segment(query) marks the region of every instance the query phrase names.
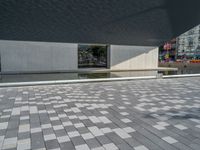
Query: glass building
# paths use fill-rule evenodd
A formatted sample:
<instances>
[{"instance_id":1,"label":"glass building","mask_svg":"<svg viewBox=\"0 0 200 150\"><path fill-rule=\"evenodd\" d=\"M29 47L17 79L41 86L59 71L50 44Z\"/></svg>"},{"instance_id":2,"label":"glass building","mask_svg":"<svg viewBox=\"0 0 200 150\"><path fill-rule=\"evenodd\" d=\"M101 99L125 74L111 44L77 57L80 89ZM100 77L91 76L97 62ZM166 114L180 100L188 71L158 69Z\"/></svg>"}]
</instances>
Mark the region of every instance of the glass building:
<instances>
[{"instance_id":1,"label":"glass building","mask_svg":"<svg viewBox=\"0 0 200 150\"><path fill-rule=\"evenodd\" d=\"M184 58L189 60L194 59L200 59L200 25L197 26L190 30L179 36L176 41L177 49L177 59L182 59Z\"/></svg>"}]
</instances>

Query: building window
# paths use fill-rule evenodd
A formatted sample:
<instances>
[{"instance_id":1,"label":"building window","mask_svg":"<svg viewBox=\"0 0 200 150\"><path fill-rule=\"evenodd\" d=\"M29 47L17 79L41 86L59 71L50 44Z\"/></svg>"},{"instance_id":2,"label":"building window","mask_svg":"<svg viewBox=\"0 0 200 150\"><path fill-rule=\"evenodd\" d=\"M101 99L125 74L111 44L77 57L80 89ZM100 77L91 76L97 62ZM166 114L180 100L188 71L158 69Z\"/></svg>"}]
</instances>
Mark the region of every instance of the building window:
<instances>
[{"instance_id":1,"label":"building window","mask_svg":"<svg viewBox=\"0 0 200 150\"><path fill-rule=\"evenodd\" d=\"M107 55L108 51L107 49L107 45L90 45L80 44L78 47L78 68L106 68L107 66Z\"/></svg>"}]
</instances>

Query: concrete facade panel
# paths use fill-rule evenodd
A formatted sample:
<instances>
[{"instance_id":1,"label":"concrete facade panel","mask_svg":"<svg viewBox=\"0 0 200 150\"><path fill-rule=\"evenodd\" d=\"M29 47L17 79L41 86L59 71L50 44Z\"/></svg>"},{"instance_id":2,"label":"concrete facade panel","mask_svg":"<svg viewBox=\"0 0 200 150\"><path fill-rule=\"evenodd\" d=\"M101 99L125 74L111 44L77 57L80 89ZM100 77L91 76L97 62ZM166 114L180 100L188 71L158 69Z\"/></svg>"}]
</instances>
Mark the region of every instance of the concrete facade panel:
<instances>
[{"instance_id":1,"label":"concrete facade panel","mask_svg":"<svg viewBox=\"0 0 200 150\"><path fill-rule=\"evenodd\" d=\"M131 69L129 70L146 69L154 69L158 67L158 48L154 47L150 47L134 46L129 46L115 45L111 45L110 50L110 58L111 68L109 69L118 70L124 70Z\"/></svg>"},{"instance_id":2,"label":"concrete facade panel","mask_svg":"<svg viewBox=\"0 0 200 150\"><path fill-rule=\"evenodd\" d=\"M1 59L1 66L2 72L32 72L57 71L61 71L76 70L77 68L77 49L78 45L76 44L64 43L56 43L38 42L6 41L1 40L3 41L0 41Z\"/></svg>"}]
</instances>

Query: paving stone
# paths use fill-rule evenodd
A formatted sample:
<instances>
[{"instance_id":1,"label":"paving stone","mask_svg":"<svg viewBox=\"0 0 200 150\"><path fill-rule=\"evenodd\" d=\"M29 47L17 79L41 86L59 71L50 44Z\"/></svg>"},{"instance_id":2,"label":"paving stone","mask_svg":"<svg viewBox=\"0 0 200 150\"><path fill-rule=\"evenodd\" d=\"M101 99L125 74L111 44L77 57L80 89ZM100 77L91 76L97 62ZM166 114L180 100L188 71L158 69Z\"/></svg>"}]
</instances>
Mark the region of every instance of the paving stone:
<instances>
[{"instance_id":1,"label":"paving stone","mask_svg":"<svg viewBox=\"0 0 200 150\"><path fill-rule=\"evenodd\" d=\"M111 143L103 145L103 147L107 150L118 150L118 148L114 143Z\"/></svg>"},{"instance_id":2,"label":"paving stone","mask_svg":"<svg viewBox=\"0 0 200 150\"><path fill-rule=\"evenodd\" d=\"M49 140L45 142L46 148L49 149L55 149L60 148L60 147L57 140Z\"/></svg>"},{"instance_id":3,"label":"paving stone","mask_svg":"<svg viewBox=\"0 0 200 150\"><path fill-rule=\"evenodd\" d=\"M148 149L155 150L175 150L179 149L188 150L199 150L200 144L200 121L199 117L200 101L200 92L199 94L200 85L196 84L200 77L192 78L160 80L147 80L112 82L90 83L61 85L55 85L27 87L8 87L0 89L0 149L6 148L11 149L48 149L63 150L68 149L72 150L76 148L84 149L94 149L98 150L113 149L133 149L144 150Z\"/></svg>"},{"instance_id":4,"label":"paving stone","mask_svg":"<svg viewBox=\"0 0 200 150\"><path fill-rule=\"evenodd\" d=\"M143 146L139 146L133 148L136 150L149 150L149 149L142 145Z\"/></svg>"},{"instance_id":5,"label":"paving stone","mask_svg":"<svg viewBox=\"0 0 200 150\"><path fill-rule=\"evenodd\" d=\"M80 136L79 132L77 131L71 131L73 132L68 132L69 137L71 138L75 137Z\"/></svg>"},{"instance_id":6,"label":"paving stone","mask_svg":"<svg viewBox=\"0 0 200 150\"><path fill-rule=\"evenodd\" d=\"M7 149L16 148L17 144L17 137L12 137L14 138L5 138L3 144L2 149Z\"/></svg>"},{"instance_id":7,"label":"paving stone","mask_svg":"<svg viewBox=\"0 0 200 150\"><path fill-rule=\"evenodd\" d=\"M130 119L126 118L120 120L125 123L129 123L132 122Z\"/></svg>"},{"instance_id":8,"label":"paving stone","mask_svg":"<svg viewBox=\"0 0 200 150\"><path fill-rule=\"evenodd\" d=\"M75 149L78 150L90 150L90 149L87 144L83 144L81 145L75 146Z\"/></svg>"},{"instance_id":9,"label":"paving stone","mask_svg":"<svg viewBox=\"0 0 200 150\"><path fill-rule=\"evenodd\" d=\"M131 133L136 131L131 127L126 127L122 129L124 130L124 131L128 133Z\"/></svg>"},{"instance_id":10,"label":"paving stone","mask_svg":"<svg viewBox=\"0 0 200 150\"><path fill-rule=\"evenodd\" d=\"M176 125L175 126L175 127L181 130L184 130L189 129L183 125L179 124L178 124Z\"/></svg>"},{"instance_id":11,"label":"paving stone","mask_svg":"<svg viewBox=\"0 0 200 150\"><path fill-rule=\"evenodd\" d=\"M105 150L105 148L103 147L95 147L97 148L92 148L92 150Z\"/></svg>"},{"instance_id":12,"label":"paving stone","mask_svg":"<svg viewBox=\"0 0 200 150\"><path fill-rule=\"evenodd\" d=\"M108 133L113 132L110 128L107 127L99 129L105 134Z\"/></svg>"},{"instance_id":13,"label":"paving stone","mask_svg":"<svg viewBox=\"0 0 200 150\"><path fill-rule=\"evenodd\" d=\"M50 134L48 135L44 135L44 140L47 141L56 139L56 138L55 134Z\"/></svg>"},{"instance_id":14,"label":"paving stone","mask_svg":"<svg viewBox=\"0 0 200 150\"><path fill-rule=\"evenodd\" d=\"M42 133L33 133L35 134L31 134L31 148L35 149L44 148L45 147L44 140Z\"/></svg>"},{"instance_id":15,"label":"paving stone","mask_svg":"<svg viewBox=\"0 0 200 150\"><path fill-rule=\"evenodd\" d=\"M102 131L96 126L92 126L94 127L88 127L88 128L92 134L96 137L96 136L100 136L104 135Z\"/></svg>"},{"instance_id":16,"label":"paving stone","mask_svg":"<svg viewBox=\"0 0 200 150\"><path fill-rule=\"evenodd\" d=\"M4 123L0 123L0 130L7 129L8 125L8 122L2 122Z\"/></svg>"},{"instance_id":17,"label":"paving stone","mask_svg":"<svg viewBox=\"0 0 200 150\"><path fill-rule=\"evenodd\" d=\"M98 141L97 139L93 138L91 139L85 140L85 141L87 144L91 149L99 147L103 147L102 146Z\"/></svg>"},{"instance_id":18,"label":"paving stone","mask_svg":"<svg viewBox=\"0 0 200 150\"><path fill-rule=\"evenodd\" d=\"M82 136L84 140L86 140L94 138L94 136L90 133L84 133L86 134L81 134L81 136Z\"/></svg>"},{"instance_id":19,"label":"paving stone","mask_svg":"<svg viewBox=\"0 0 200 150\"><path fill-rule=\"evenodd\" d=\"M60 146L61 150L75 150L75 147L72 142L67 142L65 143L60 143Z\"/></svg>"},{"instance_id":20,"label":"paving stone","mask_svg":"<svg viewBox=\"0 0 200 150\"><path fill-rule=\"evenodd\" d=\"M115 128L117 129L113 129L114 132L123 139L127 138L131 138L131 137L128 133L123 130L119 128Z\"/></svg>"},{"instance_id":21,"label":"paving stone","mask_svg":"<svg viewBox=\"0 0 200 150\"><path fill-rule=\"evenodd\" d=\"M24 150L31 149L31 140L29 139L25 139L21 140L18 140L17 145L17 150Z\"/></svg>"},{"instance_id":22,"label":"paving stone","mask_svg":"<svg viewBox=\"0 0 200 150\"><path fill-rule=\"evenodd\" d=\"M0 136L0 149L2 147L3 143L5 137L4 136Z\"/></svg>"},{"instance_id":23,"label":"paving stone","mask_svg":"<svg viewBox=\"0 0 200 150\"><path fill-rule=\"evenodd\" d=\"M31 133L43 132L42 131L42 129L40 128L31 128Z\"/></svg>"},{"instance_id":24,"label":"paving stone","mask_svg":"<svg viewBox=\"0 0 200 150\"><path fill-rule=\"evenodd\" d=\"M175 144L173 143L179 142L177 140L171 137L167 136L168 137L163 137L162 139L170 144Z\"/></svg>"},{"instance_id":25,"label":"paving stone","mask_svg":"<svg viewBox=\"0 0 200 150\"><path fill-rule=\"evenodd\" d=\"M57 137L58 142L61 143L67 142L71 140L70 139L67 135L65 136Z\"/></svg>"},{"instance_id":26,"label":"paving stone","mask_svg":"<svg viewBox=\"0 0 200 150\"><path fill-rule=\"evenodd\" d=\"M26 124L24 125L20 125L19 128L19 133L28 132L30 131L30 124Z\"/></svg>"}]
</instances>

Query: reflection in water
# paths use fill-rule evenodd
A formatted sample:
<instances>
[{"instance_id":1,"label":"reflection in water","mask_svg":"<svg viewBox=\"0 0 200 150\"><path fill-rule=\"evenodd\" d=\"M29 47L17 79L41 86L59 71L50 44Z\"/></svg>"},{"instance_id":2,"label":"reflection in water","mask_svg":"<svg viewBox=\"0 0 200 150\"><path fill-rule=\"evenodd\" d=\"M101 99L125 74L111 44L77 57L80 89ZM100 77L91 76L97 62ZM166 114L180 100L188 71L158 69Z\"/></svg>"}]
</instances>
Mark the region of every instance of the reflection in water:
<instances>
[{"instance_id":1,"label":"reflection in water","mask_svg":"<svg viewBox=\"0 0 200 150\"><path fill-rule=\"evenodd\" d=\"M129 71L113 72L95 73L55 73L37 74L24 74L2 75L0 81L0 82L4 83L9 82L20 82L39 81L43 81L62 80L67 80L86 79L107 78L129 77L150 76L155 76L159 73L161 73L164 75L169 75L184 74L188 74L199 73L200 71L196 70L190 70L186 67L180 70L176 71Z\"/></svg>"},{"instance_id":2,"label":"reflection in water","mask_svg":"<svg viewBox=\"0 0 200 150\"><path fill-rule=\"evenodd\" d=\"M95 73L57 73L39 74L26 74L6 75L2 75L0 82L19 82L38 81L43 81L60 80L68 80L83 79L87 79L106 78L110 78L125 77L129 77L148 76L155 76L157 73L157 71L125 71L121 72L113 72Z\"/></svg>"}]
</instances>

